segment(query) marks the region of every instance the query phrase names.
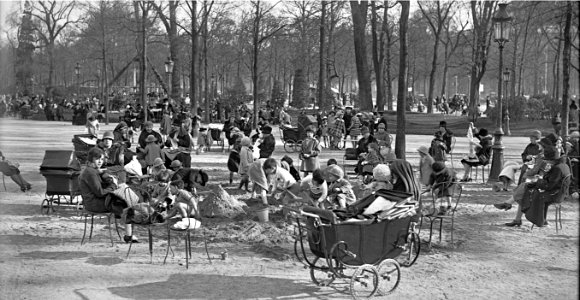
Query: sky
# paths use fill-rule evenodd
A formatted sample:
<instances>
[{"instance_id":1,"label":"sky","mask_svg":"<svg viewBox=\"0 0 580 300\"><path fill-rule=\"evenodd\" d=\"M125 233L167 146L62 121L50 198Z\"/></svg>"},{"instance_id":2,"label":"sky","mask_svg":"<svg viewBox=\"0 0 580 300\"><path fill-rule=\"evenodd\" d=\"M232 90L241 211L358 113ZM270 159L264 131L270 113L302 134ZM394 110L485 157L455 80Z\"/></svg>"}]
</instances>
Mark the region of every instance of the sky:
<instances>
[{"instance_id":1,"label":"sky","mask_svg":"<svg viewBox=\"0 0 580 300\"><path fill-rule=\"evenodd\" d=\"M14 11L17 10L20 4L20 1L12 1L0 0L0 44L3 44L6 40L6 31L9 29L6 23L8 15Z\"/></svg>"}]
</instances>

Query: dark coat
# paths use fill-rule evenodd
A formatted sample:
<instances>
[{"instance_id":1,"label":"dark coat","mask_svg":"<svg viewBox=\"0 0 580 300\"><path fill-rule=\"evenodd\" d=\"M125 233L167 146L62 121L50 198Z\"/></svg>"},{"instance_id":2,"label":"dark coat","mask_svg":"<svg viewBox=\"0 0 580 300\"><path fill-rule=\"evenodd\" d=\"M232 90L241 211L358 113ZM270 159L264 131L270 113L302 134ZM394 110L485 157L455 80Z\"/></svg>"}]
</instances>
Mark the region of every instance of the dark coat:
<instances>
[{"instance_id":1,"label":"dark coat","mask_svg":"<svg viewBox=\"0 0 580 300\"><path fill-rule=\"evenodd\" d=\"M156 143L163 147L163 143L162 139L161 134L153 130L149 134L146 130L142 130L140 134L138 140L139 146L144 149L145 148L147 144L145 141L148 135L152 135L157 139Z\"/></svg>"},{"instance_id":2,"label":"dark coat","mask_svg":"<svg viewBox=\"0 0 580 300\"><path fill-rule=\"evenodd\" d=\"M273 135L272 134L268 134L266 135L265 135L263 140L261 144L257 147L261 150L259 150L260 156L259 158L268 158L271 156L275 149L275 139Z\"/></svg>"},{"instance_id":3,"label":"dark coat","mask_svg":"<svg viewBox=\"0 0 580 300\"><path fill-rule=\"evenodd\" d=\"M91 167L87 167L80 173L79 179L81 194L83 199L83 203L86 209L91 212L107 212L108 210L105 204L106 195L114 190L110 187L106 188L103 187L103 182L98 172L95 168Z\"/></svg>"},{"instance_id":4,"label":"dark coat","mask_svg":"<svg viewBox=\"0 0 580 300\"><path fill-rule=\"evenodd\" d=\"M525 195L521 205L521 209L525 214L526 219L538 226L543 226L545 219L548 205L562 200L560 191L561 189L563 179L570 174L570 170L567 164L560 162L552 167L543 177L544 178L538 180L536 183L528 184L528 187L532 189Z\"/></svg>"},{"instance_id":5,"label":"dark coat","mask_svg":"<svg viewBox=\"0 0 580 300\"><path fill-rule=\"evenodd\" d=\"M367 138L364 137L359 140L357 144L356 153L357 157L362 153L368 153L368 145L371 143L378 143L378 142L372 135L368 135L370 136Z\"/></svg>"},{"instance_id":6,"label":"dark coat","mask_svg":"<svg viewBox=\"0 0 580 300\"><path fill-rule=\"evenodd\" d=\"M526 157L529 155L534 156L536 156L540 153L541 149L541 147L538 143L534 144L530 143L531 144L528 144L521 155L523 162L526 162L530 160Z\"/></svg>"}]
</instances>

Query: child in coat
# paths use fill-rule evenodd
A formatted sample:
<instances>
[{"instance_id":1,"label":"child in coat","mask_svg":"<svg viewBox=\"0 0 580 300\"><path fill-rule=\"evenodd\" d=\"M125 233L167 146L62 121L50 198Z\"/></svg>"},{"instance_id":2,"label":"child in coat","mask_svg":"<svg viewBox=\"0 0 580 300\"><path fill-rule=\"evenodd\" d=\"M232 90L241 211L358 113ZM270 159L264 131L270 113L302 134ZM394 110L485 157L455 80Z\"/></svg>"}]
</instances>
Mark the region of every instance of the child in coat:
<instances>
[{"instance_id":1,"label":"child in coat","mask_svg":"<svg viewBox=\"0 0 580 300\"><path fill-rule=\"evenodd\" d=\"M432 215L438 214L443 215L452 208L451 203L451 199L452 191L449 190L453 187L453 183L457 181L455 172L451 170L446 167L444 162L439 161L432 164L433 173L430 178L429 185L430 188L436 188L435 194L437 199L433 199L433 207L431 211ZM441 201L440 202L439 208L437 211L437 200ZM440 183L451 183L444 185Z\"/></svg>"},{"instance_id":2,"label":"child in coat","mask_svg":"<svg viewBox=\"0 0 580 300\"><path fill-rule=\"evenodd\" d=\"M248 172L250 165L254 162L253 151L251 143L251 139L248 137L243 137L241 140L241 147L239 155L240 155L240 161L239 165L238 172L241 177L241 181L239 185L238 189L242 189L243 186L245 186L245 191L249 191L248 185L249 183L249 176Z\"/></svg>"},{"instance_id":3,"label":"child in coat","mask_svg":"<svg viewBox=\"0 0 580 300\"><path fill-rule=\"evenodd\" d=\"M157 158L161 158L161 150L160 146L157 142L157 140L154 135L148 135L145 141L147 142L146 146L143 151L143 155L144 153L146 167L151 167L154 165L155 161Z\"/></svg>"},{"instance_id":4,"label":"child in coat","mask_svg":"<svg viewBox=\"0 0 580 300\"><path fill-rule=\"evenodd\" d=\"M328 190L328 195L330 202L334 205L344 209L349 205L356 201L356 196L355 196L351 185L349 181L344 178L344 172L339 166L335 165L331 165L326 168L326 171L329 185Z\"/></svg>"},{"instance_id":5,"label":"child in coat","mask_svg":"<svg viewBox=\"0 0 580 300\"><path fill-rule=\"evenodd\" d=\"M303 140L301 150L299 157L302 161L300 169L304 172L304 176L306 176L311 172L317 169L320 169L318 158L319 153L321 152L321 148L320 144L317 139L314 138L314 130L309 126L306 130L307 137Z\"/></svg>"},{"instance_id":6,"label":"child in coat","mask_svg":"<svg viewBox=\"0 0 580 300\"><path fill-rule=\"evenodd\" d=\"M433 158L436 162L441 161L445 161L446 159L446 154L447 147L444 140L443 141L443 136L441 132L437 131L434 135L434 139L432 140L430 150L429 148L429 153Z\"/></svg>"}]
</instances>

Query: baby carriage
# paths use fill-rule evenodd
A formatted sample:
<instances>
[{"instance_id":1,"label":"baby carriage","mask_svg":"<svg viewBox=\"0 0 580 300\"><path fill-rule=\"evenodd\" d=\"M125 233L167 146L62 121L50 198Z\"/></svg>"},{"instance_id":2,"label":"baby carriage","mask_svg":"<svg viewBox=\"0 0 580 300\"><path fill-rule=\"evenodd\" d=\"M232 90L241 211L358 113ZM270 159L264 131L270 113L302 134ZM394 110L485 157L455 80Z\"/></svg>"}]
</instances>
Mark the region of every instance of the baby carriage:
<instances>
[{"instance_id":1,"label":"baby carriage","mask_svg":"<svg viewBox=\"0 0 580 300\"><path fill-rule=\"evenodd\" d=\"M392 293L398 286L400 279L400 266L409 267L416 261L420 251L419 237L411 223L411 218L415 213L417 202L413 200L411 194L387 190L379 190L374 194L356 202L345 211L330 211L306 206L302 210L289 214L296 220L297 230L294 251L299 261L309 268L312 281L320 286L327 286L337 278L350 279L350 292L355 299L362 297L371 297L377 293L384 295ZM377 201L390 204L388 208L374 212L373 217L361 219L355 217L378 209ZM314 258L308 257L304 245L306 240Z\"/></svg>"},{"instance_id":2,"label":"baby carriage","mask_svg":"<svg viewBox=\"0 0 580 300\"><path fill-rule=\"evenodd\" d=\"M82 164L86 163L88 152L89 150L97 145L97 138L89 134L79 134L73 136L72 142L74 147L74 153L79 162Z\"/></svg>"},{"instance_id":3,"label":"baby carriage","mask_svg":"<svg viewBox=\"0 0 580 300\"><path fill-rule=\"evenodd\" d=\"M54 207L55 202L59 206L62 204L76 205L78 211L81 199L77 197L81 195L79 178L81 170L81 166L79 162L75 157L73 151L65 150L46 150L40 170L41 175L45 177L47 184L45 196L41 204L41 212L48 214L56 211Z\"/></svg>"},{"instance_id":4,"label":"baby carriage","mask_svg":"<svg viewBox=\"0 0 580 300\"><path fill-rule=\"evenodd\" d=\"M280 127L282 139L284 143L284 147L285 151L289 153L293 152L300 151L301 147L302 140L299 137L299 128L287 127L281 125Z\"/></svg>"}]
</instances>

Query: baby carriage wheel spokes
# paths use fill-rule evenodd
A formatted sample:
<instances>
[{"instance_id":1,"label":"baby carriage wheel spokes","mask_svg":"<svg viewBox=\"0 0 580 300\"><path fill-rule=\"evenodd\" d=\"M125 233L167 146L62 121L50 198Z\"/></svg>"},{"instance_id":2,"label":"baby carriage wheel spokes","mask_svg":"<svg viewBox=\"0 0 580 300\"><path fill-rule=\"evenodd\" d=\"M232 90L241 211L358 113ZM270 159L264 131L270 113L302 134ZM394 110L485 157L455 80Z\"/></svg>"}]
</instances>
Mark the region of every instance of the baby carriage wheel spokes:
<instances>
[{"instance_id":1,"label":"baby carriage wheel spokes","mask_svg":"<svg viewBox=\"0 0 580 300\"><path fill-rule=\"evenodd\" d=\"M331 284L335 280L335 276L327 265L325 258L316 257L313 262L313 266L310 267L310 276L313 282L319 286L327 286Z\"/></svg>"},{"instance_id":2,"label":"baby carriage wheel spokes","mask_svg":"<svg viewBox=\"0 0 580 300\"><path fill-rule=\"evenodd\" d=\"M380 278L378 286L378 294L384 296L389 294L393 292L397 287L400 281L400 267L398 262L392 259L386 259L380 263L377 269Z\"/></svg>"},{"instance_id":3,"label":"baby carriage wheel spokes","mask_svg":"<svg viewBox=\"0 0 580 300\"><path fill-rule=\"evenodd\" d=\"M369 298L373 296L377 291L380 282L379 278L379 274L376 268L369 264L364 264L366 265L359 266L352 275L350 283L350 288L351 294L354 299Z\"/></svg>"},{"instance_id":4,"label":"baby carriage wheel spokes","mask_svg":"<svg viewBox=\"0 0 580 300\"><path fill-rule=\"evenodd\" d=\"M41 207L41 214L50 214L51 210L53 212L56 212L52 202L52 199L46 198L42 200Z\"/></svg>"},{"instance_id":5,"label":"baby carriage wheel spokes","mask_svg":"<svg viewBox=\"0 0 580 300\"><path fill-rule=\"evenodd\" d=\"M289 139L284 141L284 149L287 153L291 153L295 151L294 144L295 146L295 141L291 139Z\"/></svg>"},{"instance_id":6,"label":"baby carriage wheel spokes","mask_svg":"<svg viewBox=\"0 0 580 300\"><path fill-rule=\"evenodd\" d=\"M401 258L398 261L402 267L409 267L413 265L416 261L419 255L421 248L419 235L414 232L410 232L407 238L407 243L405 247L405 251L399 256Z\"/></svg>"}]
</instances>

